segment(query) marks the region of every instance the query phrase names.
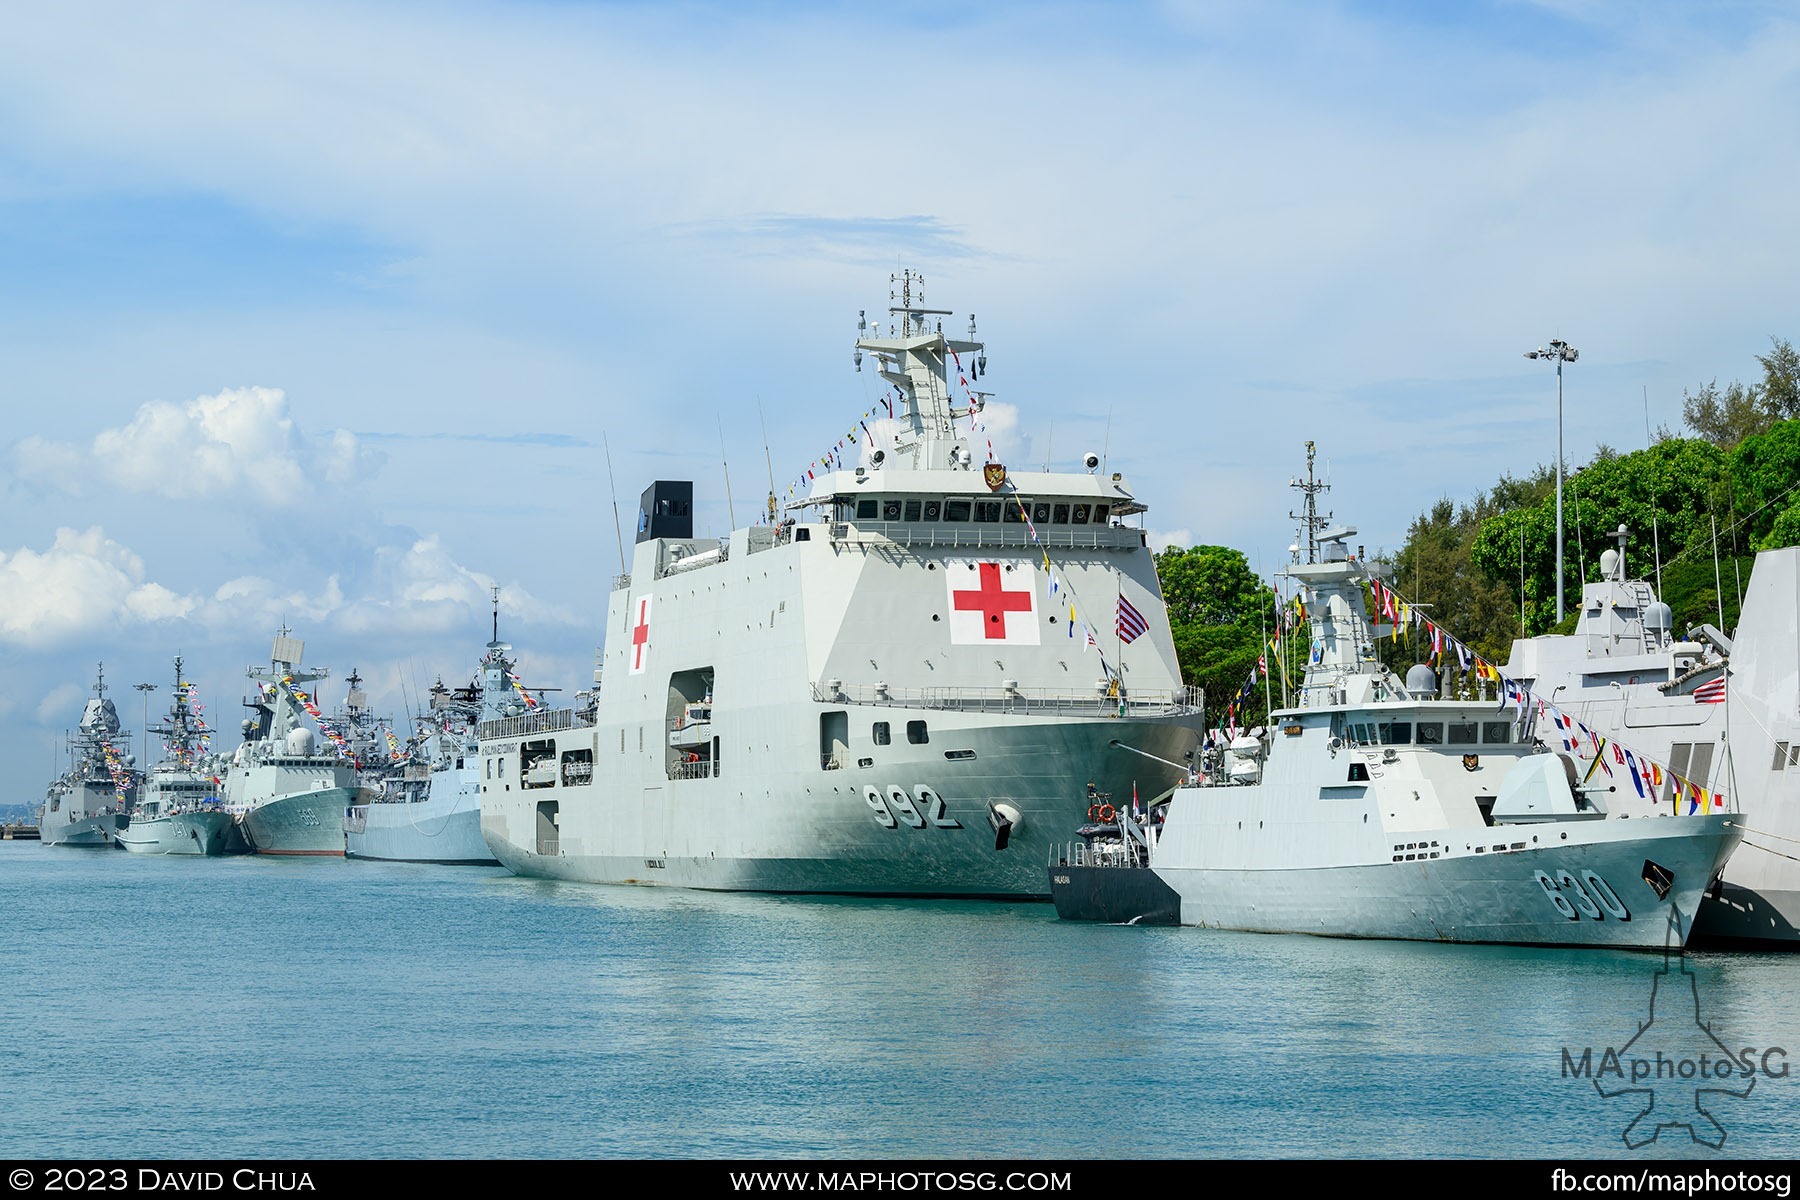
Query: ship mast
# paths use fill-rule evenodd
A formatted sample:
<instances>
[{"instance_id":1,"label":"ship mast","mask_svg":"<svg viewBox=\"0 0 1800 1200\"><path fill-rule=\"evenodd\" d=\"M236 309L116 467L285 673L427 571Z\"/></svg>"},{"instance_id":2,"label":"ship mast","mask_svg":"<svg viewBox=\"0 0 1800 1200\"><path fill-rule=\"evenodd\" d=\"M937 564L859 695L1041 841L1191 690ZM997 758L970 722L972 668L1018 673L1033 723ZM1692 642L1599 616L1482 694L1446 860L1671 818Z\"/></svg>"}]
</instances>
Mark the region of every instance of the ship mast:
<instances>
[{"instance_id":1,"label":"ship mast","mask_svg":"<svg viewBox=\"0 0 1800 1200\"><path fill-rule=\"evenodd\" d=\"M873 354L879 374L899 391L902 398L892 465L917 469L948 468L970 469L973 461L964 440L956 437L949 375L953 356L981 354L985 346L976 339L974 318L970 318L968 340L955 340L944 334L942 317L953 316L952 311L924 308L923 276L909 269L890 277L889 316L898 320L885 336L874 336L864 316L860 314L853 361L860 372L864 351Z\"/></svg>"},{"instance_id":2,"label":"ship mast","mask_svg":"<svg viewBox=\"0 0 1800 1200\"><path fill-rule=\"evenodd\" d=\"M1307 462L1307 474L1304 482L1297 478L1291 480L1290 487L1301 492L1304 496L1301 513L1290 512L1290 519L1300 521L1304 536L1297 539L1293 551L1295 563L1299 563L1300 543L1304 543L1307 565L1319 562L1318 553L1319 533L1332 518L1332 513L1318 514L1316 501L1318 493L1330 490L1330 484L1319 482L1315 475L1316 446L1311 439L1305 442Z\"/></svg>"}]
</instances>

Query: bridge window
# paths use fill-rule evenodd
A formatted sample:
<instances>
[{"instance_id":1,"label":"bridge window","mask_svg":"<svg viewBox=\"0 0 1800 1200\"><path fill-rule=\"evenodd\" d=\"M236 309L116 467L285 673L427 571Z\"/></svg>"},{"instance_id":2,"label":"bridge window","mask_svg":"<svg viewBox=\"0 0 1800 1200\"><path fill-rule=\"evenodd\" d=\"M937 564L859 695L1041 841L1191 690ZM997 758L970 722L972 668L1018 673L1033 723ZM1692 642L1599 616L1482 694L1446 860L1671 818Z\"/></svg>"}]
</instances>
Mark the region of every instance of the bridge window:
<instances>
[{"instance_id":1,"label":"bridge window","mask_svg":"<svg viewBox=\"0 0 1800 1200\"><path fill-rule=\"evenodd\" d=\"M974 522L979 523L998 523L1001 519L1001 504L997 501L977 501L974 505Z\"/></svg>"},{"instance_id":2,"label":"bridge window","mask_svg":"<svg viewBox=\"0 0 1800 1200\"><path fill-rule=\"evenodd\" d=\"M1065 503L1053 505L1051 519L1052 524L1067 524L1069 519L1069 505Z\"/></svg>"},{"instance_id":3,"label":"bridge window","mask_svg":"<svg viewBox=\"0 0 1800 1200\"><path fill-rule=\"evenodd\" d=\"M1477 740L1477 725L1473 722L1450 722L1447 727L1448 734L1447 740L1450 745L1460 745L1475 744Z\"/></svg>"},{"instance_id":4,"label":"bridge window","mask_svg":"<svg viewBox=\"0 0 1800 1200\"><path fill-rule=\"evenodd\" d=\"M915 522L921 520L921 502L915 498L904 501L904 521Z\"/></svg>"},{"instance_id":5,"label":"bridge window","mask_svg":"<svg viewBox=\"0 0 1800 1200\"><path fill-rule=\"evenodd\" d=\"M1078 504L1074 506L1073 519L1073 524L1084 524L1089 523L1090 506L1086 504Z\"/></svg>"},{"instance_id":6,"label":"bridge window","mask_svg":"<svg viewBox=\"0 0 1800 1200\"><path fill-rule=\"evenodd\" d=\"M1036 502L1032 509L1032 518L1035 523L1040 524L1048 523L1050 519L1050 506L1048 502Z\"/></svg>"},{"instance_id":7,"label":"bridge window","mask_svg":"<svg viewBox=\"0 0 1800 1200\"><path fill-rule=\"evenodd\" d=\"M876 519L879 512L879 501L870 497L857 501L856 515L858 519Z\"/></svg>"},{"instance_id":8,"label":"bridge window","mask_svg":"<svg viewBox=\"0 0 1800 1200\"><path fill-rule=\"evenodd\" d=\"M960 500L952 499L945 502L945 520L949 522L969 522L971 513L971 501L964 499Z\"/></svg>"},{"instance_id":9,"label":"bridge window","mask_svg":"<svg viewBox=\"0 0 1800 1200\"><path fill-rule=\"evenodd\" d=\"M924 503L923 520L928 521L937 521L941 519L941 502L937 500L928 500Z\"/></svg>"},{"instance_id":10,"label":"bridge window","mask_svg":"<svg viewBox=\"0 0 1800 1200\"><path fill-rule=\"evenodd\" d=\"M1024 523L1024 512L1021 506L1024 502L1003 503L1004 523Z\"/></svg>"},{"instance_id":11,"label":"bridge window","mask_svg":"<svg viewBox=\"0 0 1800 1200\"><path fill-rule=\"evenodd\" d=\"M1511 739L1512 723L1503 721L1490 721L1482 723L1482 741L1486 744L1501 744L1508 743Z\"/></svg>"},{"instance_id":12,"label":"bridge window","mask_svg":"<svg viewBox=\"0 0 1800 1200\"><path fill-rule=\"evenodd\" d=\"M1435 745L1442 744L1444 739L1444 726L1437 722L1420 722L1417 727L1417 742L1422 745Z\"/></svg>"},{"instance_id":13,"label":"bridge window","mask_svg":"<svg viewBox=\"0 0 1800 1200\"><path fill-rule=\"evenodd\" d=\"M1109 513L1109 505L1103 504L1094 505L1093 514L1093 522L1103 524L1107 521Z\"/></svg>"},{"instance_id":14,"label":"bridge window","mask_svg":"<svg viewBox=\"0 0 1800 1200\"><path fill-rule=\"evenodd\" d=\"M901 515L901 502L897 500L885 500L882 505L882 519L890 521L900 520Z\"/></svg>"},{"instance_id":15,"label":"bridge window","mask_svg":"<svg viewBox=\"0 0 1800 1200\"><path fill-rule=\"evenodd\" d=\"M1383 722L1378 724L1378 734L1380 743L1384 745L1399 745L1410 744L1412 739L1412 727L1410 722Z\"/></svg>"}]
</instances>

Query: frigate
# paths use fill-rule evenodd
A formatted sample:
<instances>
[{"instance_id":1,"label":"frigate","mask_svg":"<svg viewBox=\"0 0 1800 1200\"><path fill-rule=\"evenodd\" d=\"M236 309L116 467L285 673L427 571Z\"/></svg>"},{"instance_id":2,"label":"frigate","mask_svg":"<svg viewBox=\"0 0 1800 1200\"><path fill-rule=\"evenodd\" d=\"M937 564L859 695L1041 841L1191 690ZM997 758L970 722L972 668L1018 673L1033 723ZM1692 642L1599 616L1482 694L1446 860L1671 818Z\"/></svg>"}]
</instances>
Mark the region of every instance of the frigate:
<instances>
[{"instance_id":1,"label":"frigate","mask_svg":"<svg viewBox=\"0 0 1800 1200\"><path fill-rule=\"evenodd\" d=\"M1282 572L1297 582L1312 640L1297 703L1274 709L1266 726L1238 735L1208 773L1153 803L1146 818L1119 814L1109 834L1092 828L1051 857L1047 870L1059 917L1350 937L1543 945L1663 948L1691 937L1695 910L1744 833L1732 813L1651 816L1629 811L1613 782L1583 783L1573 757L1547 747L1535 735L1536 708L1524 695L1442 697L1436 672L1421 662L1402 680L1378 660L1364 591L1381 569L1348 549L1349 526L1321 530L1309 490L1307 553Z\"/></svg>"},{"instance_id":2,"label":"frigate","mask_svg":"<svg viewBox=\"0 0 1800 1200\"><path fill-rule=\"evenodd\" d=\"M71 766L49 785L45 803L39 815L40 840L45 844L109 848L127 820L126 813L135 794L136 781L133 758L125 748L131 735L122 729L114 702L105 696L104 664L99 665L93 696L86 701L78 726L67 741Z\"/></svg>"},{"instance_id":3,"label":"frigate","mask_svg":"<svg viewBox=\"0 0 1800 1200\"><path fill-rule=\"evenodd\" d=\"M852 419L857 458L821 462L789 505L722 538L694 536L691 481L657 481L644 492L632 561L610 590L601 663L584 704L482 722L481 831L498 861L516 873L581 881L799 893L1046 898L1042 855L1081 812L1080 781L1160 791L1178 778L1204 724L1198 698L1183 687L1146 530L1126 520L1146 511L1123 476L1089 453L1078 470L1018 472L997 461L979 430L987 394L971 388L987 369L972 315L966 339L943 332L954 313L925 307L920 278L908 271L893 279L886 326L860 321L852 359L871 357L895 407L886 421Z\"/></svg>"},{"instance_id":4,"label":"frigate","mask_svg":"<svg viewBox=\"0 0 1800 1200\"><path fill-rule=\"evenodd\" d=\"M327 670L301 666L305 644L283 628L274 639L269 667L248 667L247 674L259 687L245 705L255 714L242 722L244 740L235 751L225 777L226 808L234 814L250 848L259 854L340 856L344 854L343 814L363 796L355 761L336 744L324 747L305 719L320 720L316 698L302 689L303 685L328 677Z\"/></svg>"},{"instance_id":5,"label":"frigate","mask_svg":"<svg viewBox=\"0 0 1800 1200\"><path fill-rule=\"evenodd\" d=\"M1623 798L1649 812L1685 812L1720 806L1740 813L1745 837L1695 915L1696 938L1800 945L1800 641L1795 633L1800 606L1800 547L1760 551L1743 597L1738 625L1730 636L1708 622L1676 634L1670 609L1649 580L1631 577L1626 567L1627 528L1614 531L1618 546L1601 553L1597 580L1585 583L1574 633L1516 640L1505 670L1609 743L1633 749L1631 765L1618 750L1609 768L1618 778L1638 778L1621 790Z\"/></svg>"},{"instance_id":6,"label":"frigate","mask_svg":"<svg viewBox=\"0 0 1800 1200\"><path fill-rule=\"evenodd\" d=\"M461 865L497 865L481 833L480 755L475 733L480 722L523 714L540 703L519 682L508 644L499 639L497 592L493 635L469 685L452 690L439 680L429 691L428 705L401 757L401 770L371 802L351 807L344 820L347 855L353 858Z\"/></svg>"},{"instance_id":7,"label":"frigate","mask_svg":"<svg viewBox=\"0 0 1800 1200\"><path fill-rule=\"evenodd\" d=\"M128 851L151 854L216 856L248 849L231 814L226 811L216 764L207 744L211 733L201 715L192 683L183 676L183 658L174 657L175 676L170 707L162 722L148 729L164 738L165 756L144 775L127 826L117 834L118 843Z\"/></svg>"}]
</instances>

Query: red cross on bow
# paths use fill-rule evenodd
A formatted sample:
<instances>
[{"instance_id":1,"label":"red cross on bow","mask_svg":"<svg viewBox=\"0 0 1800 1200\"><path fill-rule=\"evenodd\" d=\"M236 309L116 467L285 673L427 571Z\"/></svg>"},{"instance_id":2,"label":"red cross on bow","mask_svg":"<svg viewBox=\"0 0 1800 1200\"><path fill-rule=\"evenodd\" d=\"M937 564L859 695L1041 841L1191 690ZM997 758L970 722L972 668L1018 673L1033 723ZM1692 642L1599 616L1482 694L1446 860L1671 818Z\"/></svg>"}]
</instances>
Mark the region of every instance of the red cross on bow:
<instances>
[{"instance_id":1,"label":"red cross on bow","mask_svg":"<svg viewBox=\"0 0 1800 1200\"><path fill-rule=\"evenodd\" d=\"M959 611L981 611L985 618L983 627L985 639L1003 641L1007 634L1003 615L1009 611L1029 611L1033 605L1029 591L1007 591L1003 589L999 563L979 563L980 590L957 590L952 593L954 608Z\"/></svg>"}]
</instances>

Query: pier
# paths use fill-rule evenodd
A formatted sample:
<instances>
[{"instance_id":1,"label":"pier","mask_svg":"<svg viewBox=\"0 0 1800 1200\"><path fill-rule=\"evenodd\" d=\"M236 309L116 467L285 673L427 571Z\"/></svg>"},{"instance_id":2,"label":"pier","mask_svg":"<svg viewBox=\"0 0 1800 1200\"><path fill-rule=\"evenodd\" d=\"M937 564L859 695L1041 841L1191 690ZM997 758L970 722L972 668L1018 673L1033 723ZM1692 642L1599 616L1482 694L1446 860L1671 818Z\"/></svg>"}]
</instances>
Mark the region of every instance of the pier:
<instances>
[{"instance_id":1,"label":"pier","mask_svg":"<svg viewBox=\"0 0 1800 1200\"><path fill-rule=\"evenodd\" d=\"M40 840L40 829L34 824L5 824L0 826L0 841L27 840Z\"/></svg>"}]
</instances>

